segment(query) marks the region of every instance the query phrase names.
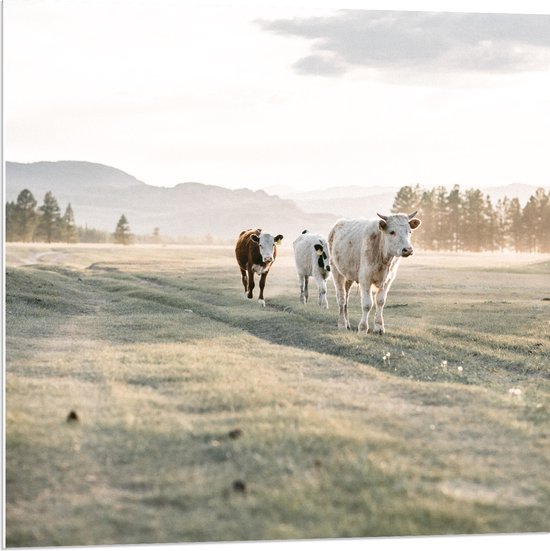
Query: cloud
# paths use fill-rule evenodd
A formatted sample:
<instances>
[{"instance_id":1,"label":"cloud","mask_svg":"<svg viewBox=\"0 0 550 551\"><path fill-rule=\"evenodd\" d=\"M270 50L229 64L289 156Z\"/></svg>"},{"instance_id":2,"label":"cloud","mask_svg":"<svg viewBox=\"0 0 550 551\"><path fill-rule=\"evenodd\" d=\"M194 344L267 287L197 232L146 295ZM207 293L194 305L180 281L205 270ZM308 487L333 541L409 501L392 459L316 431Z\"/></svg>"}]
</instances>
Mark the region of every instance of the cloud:
<instances>
[{"instance_id":1,"label":"cloud","mask_svg":"<svg viewBox=\"0 0 550 551\"><path fill-rule=\"evenodd\" d=\"M310 55L299 60L294 64L294 68L300 73L305 74L313 74L330 76L333 75L338 75L344 73L347 69L345 65L338 61L334 56L322 55Z\"/></svg>"},{"instance_id":2,"label":"cloud","mask_svg":"<svg viewBox=\"0 0 550 551\"><path fill-rule=\"evenodd\" d=\"M550 15L485 14L463 13L341 10L331 16L257 21L264 30L284 36L302 37L311 41L312 51L311 55L297 61L293 67L301 74L330 75L341 74L358 67L388 71L405 69L418 72L442 71L455 72L490 72L505 73L550 68Z\"/></svg>"}]
</instances>

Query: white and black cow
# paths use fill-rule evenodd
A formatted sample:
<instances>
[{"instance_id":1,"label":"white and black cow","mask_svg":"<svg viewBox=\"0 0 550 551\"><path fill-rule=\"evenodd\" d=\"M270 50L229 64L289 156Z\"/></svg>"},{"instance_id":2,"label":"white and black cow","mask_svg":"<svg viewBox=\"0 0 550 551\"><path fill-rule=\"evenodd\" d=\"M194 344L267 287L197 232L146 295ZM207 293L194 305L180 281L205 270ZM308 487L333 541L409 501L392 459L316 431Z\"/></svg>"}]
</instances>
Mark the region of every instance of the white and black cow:
<instances>
[{"instance_id":1,"label":"white and black cow","mask_svg":"<svg viewBox=\"0 0 550 551\"><path fill-rule=\"evenodd\" d=\"M326 281L330 276L329 250L325 238L318 234L314 234L304 230L301 235L297 237L293 243L296 267L298 275L300 290L300 302L305 305L308 300L308 287L309 277L315 278L319 293L319 297L318 302L321 307L328 308L327 291Z\"/></svg>"},{"instance_id":2,"label":"white and black cow","mask_svg":"<svg viewBox=\"0 0 550 551\"><path fill-rule=\"evenodd\" d=\"M328 234L332 271L339 309L338 328L349 329L348 306L349 289L355 281L359 283L361 298L362 316L358 328L359 332L368 333L368 315L372 306L374 293L376 307L374 333L384 334L383 309L388 291L396 275L400 259L412 255L411 231L419 227L422 222L412 214L378 215L380 219L354 219L337 221Z\"/></svg>"},{"instance_id":3,"label":"white and black cow","mask_svg":"<svg viewBox=\"0 0 550 551\"><path fill-rule=\"evenodd\" d=\"M252 299L255 285L254 278L254 273L260 276L259 284L260 290L259 301L262 306L266 306L263 294L267 275L276 257L277 251L277 245L282 241L283 237L280 233L274 237L271 234L265 233L260 229L249 229L241 232L236 243L235 252L241 273L246 298Z\"/></svg>"}]
</instances>

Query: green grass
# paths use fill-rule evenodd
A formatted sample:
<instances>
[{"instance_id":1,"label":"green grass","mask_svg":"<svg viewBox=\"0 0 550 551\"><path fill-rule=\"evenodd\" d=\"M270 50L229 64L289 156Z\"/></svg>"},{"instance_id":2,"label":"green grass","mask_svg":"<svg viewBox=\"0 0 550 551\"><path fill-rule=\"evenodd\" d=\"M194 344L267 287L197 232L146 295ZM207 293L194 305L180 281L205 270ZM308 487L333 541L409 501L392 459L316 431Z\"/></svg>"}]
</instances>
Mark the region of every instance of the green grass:
<instances>
[{"instance_id":1,"label":"green grass","mask_svg":"<svg viewBox=\"0 0 550 551\"><path fill-rule=\"evenodd\" d=\"M239 272L230 247L57 247L8 245L6 283L7 545L32 546L406 535L494 533L548 531L550 502L550 306L547 283L550 272L548 257L460 255L423 256L404 261L384 310L387 333L381 337L338 331L333 288L329 287L329 311L318 308L315 300L302 307L290 251L283 248L265 287L267 308L243 299ZM358 294L352 289L350 317L355 328L360 317ZM70 410L78 412L79 422L66 422ZM234 428L243 431L238 439L228 436ZM234 488L234 481L245 483L244 492Z\"/></svg>"}]
</instances>

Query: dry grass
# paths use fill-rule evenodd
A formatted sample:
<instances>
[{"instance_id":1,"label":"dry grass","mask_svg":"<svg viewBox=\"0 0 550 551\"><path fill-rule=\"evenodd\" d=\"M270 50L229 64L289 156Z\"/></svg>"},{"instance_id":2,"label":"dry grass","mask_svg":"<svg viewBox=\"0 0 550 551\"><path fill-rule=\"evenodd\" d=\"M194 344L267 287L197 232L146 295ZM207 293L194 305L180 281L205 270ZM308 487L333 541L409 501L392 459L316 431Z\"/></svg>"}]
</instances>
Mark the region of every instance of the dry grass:
<instances>
[{"instance_id":1,"label":"dry grass","mask_svg":"<svg viewBox=\"0 0 550 551\"><path fill-rule=\"evenodd\" d=\"M7 545L31 546L437 534L457 534L547 531L550 500L549 308L547 283L550 267L547 257L419 256L403 263L385 313L387 334L381 338L337 331L333 288L328 312L312 304L302 308L290 252L283 250L268 279L265 310L242 297L238 270L230 247L74 247L7 246ZM352 295L351 321L359 319L358 296ZM78 422L65 421L70 410L78 412Z\"/></svg>"}]
</instances>

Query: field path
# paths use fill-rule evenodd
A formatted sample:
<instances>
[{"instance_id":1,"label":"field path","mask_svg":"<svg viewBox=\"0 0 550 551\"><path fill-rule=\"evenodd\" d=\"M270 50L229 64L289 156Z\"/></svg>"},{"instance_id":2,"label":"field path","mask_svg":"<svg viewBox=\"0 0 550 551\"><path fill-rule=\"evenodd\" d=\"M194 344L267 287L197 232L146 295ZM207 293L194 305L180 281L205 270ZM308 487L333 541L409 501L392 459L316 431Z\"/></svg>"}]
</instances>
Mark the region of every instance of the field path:
<instances>
[{"instance_id":1,"label":"field path","mask_svg":"<svg viewBox=\"0 0 550 551\"><path fill-rule=\"evenodd\" d=\"M485 297L465 296L456 284L456 270L437 269L437 286L427 296L410 271L395 288L387 312L388 334L378 339L336 330L334 311L299 305L293 269L284 256L268 285L267 308L243 299L230 249L196 250L132 249L93 250L61 249L58 257L43 255L37 264L7 267L7 543L13 546L133 543L545 531L550 499L550 424L547 304L535 298L543 291L547 274L525 269L511 282L505 303L496 282L485 282ZM70 410L78 412L79 422L66 422Z\"/></svg>"}]
</instances>

